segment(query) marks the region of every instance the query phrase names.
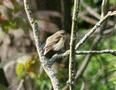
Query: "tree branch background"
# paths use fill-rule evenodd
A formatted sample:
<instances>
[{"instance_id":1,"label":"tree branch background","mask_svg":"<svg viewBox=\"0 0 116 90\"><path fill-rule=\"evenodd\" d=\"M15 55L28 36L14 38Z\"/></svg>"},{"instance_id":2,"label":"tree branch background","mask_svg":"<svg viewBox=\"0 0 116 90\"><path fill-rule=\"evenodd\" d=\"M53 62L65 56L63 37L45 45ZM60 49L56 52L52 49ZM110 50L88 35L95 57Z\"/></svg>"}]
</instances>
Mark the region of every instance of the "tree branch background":
<instances>
[{"instance_id":1,"label":"tree branch background","mask_svg":"<svg viewBox=\"0 0 116 90\"><path fill-rule=\"evenodd\" d=\"M116 61L115 63L116 57L116 16L113 14L116 14L115 9L116 11L116 0L91 0L83 1L85 0L80 0L80 10L78 19L79 28L76 32L76 39L75 43L76 47L75 54L75 74L74 86L74 90L94 90L95 86L97 90L112 90L116 89ZM54 86L54 90L61 90L62 87L65 90L71 83L67 84L68 78L68 59L61 59L66 58L70 54L70 50L68 50L64 53L56 54L50 59L50 63L45 57L39 58L39 63L38 72L38 76L35 81L33 80L27 79L22 83L19 81L17 81L17 77L15 73L15 68L17 59L28 54L28 55L32 55L34 53L38 61L38 54L36 50L37 44L35 47L35 39L33 36L33 32L31 27L28 21L24 8L23 0L4 0L0 2L0 58L1 60L0 67L2 70L0 74L0 87L3 88L3 86L7 88L10 87L11 90L18 90L16 89L25 90L51 90ZM49 0L31 0L32 17L37 24L38 24L39 28L37 32L39 31L39 39L41 42L40 44L45 42L46 38L51 35L57 31L62 29L66 31L71 35L71 28L72 18L71 18L73 10L74 0L53 0L52 2ZM45 74L44 70L48 72L53 69L54 74L46 73ZM1 81L3 78L1 75L7 77L4 79L8 84ZM58 83L54 83L53 77L55 76L57 82ZM42 59L46 60L42 65ZM58 89L55 89L56 85ZM39 47L44 47L40 45ZM45 70L48 68L48 71ZM43 71L42 66L44 69ZM51 79L50 81L49 76Z\"/></svg>"}]
</instances>

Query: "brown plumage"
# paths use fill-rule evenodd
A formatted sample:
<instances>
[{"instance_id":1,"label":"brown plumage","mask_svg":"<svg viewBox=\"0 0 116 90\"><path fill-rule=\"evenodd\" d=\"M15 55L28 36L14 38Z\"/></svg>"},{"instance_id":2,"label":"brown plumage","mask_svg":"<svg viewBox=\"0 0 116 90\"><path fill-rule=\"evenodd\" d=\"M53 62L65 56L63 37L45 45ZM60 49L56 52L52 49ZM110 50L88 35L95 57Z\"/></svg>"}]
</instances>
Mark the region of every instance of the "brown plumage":
<instances>
[{"instance_id":1,"label":"brown plumage","mask_svg":"<svg viewBox=\"0 0 116 90\"><path fill-rule=\"evenodd\" d=\"M66 40L66 32L62 30L58 31L54 34L48 37L45 44L44 51L44 55L45 55L51 51L60 51L63 47L64 49L64 45Z\"/></svg>"}]
</instances>

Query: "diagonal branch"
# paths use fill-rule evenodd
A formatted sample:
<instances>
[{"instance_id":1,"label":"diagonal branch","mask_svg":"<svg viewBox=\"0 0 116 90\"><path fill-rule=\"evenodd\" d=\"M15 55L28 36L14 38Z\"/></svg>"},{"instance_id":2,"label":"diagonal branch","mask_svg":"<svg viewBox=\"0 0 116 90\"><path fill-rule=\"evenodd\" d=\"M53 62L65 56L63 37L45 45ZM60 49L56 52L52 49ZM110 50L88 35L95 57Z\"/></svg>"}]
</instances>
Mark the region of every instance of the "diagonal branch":
<instances>
[{"instance_id":1,"label":"diagonal branch","mask_svg":"<svg viewBox=\"0 0 116 90\"><path fill-rule=\"evenodd\" d=\"M42 66L46 73L49 77L51 80L54 90L59 90L59 82L57 78L56 79L56 74L53 69L48 63L49 60L46 58L44 56L42 52L41 43L40 39L39 35L40 37L40 32L39 27L36 21L34 20L32 11L31 10L31 6L29 2L29 0L24 0L24 6L28 19L33 30L34 37L37 51L39 56L39 59L42 65Z\"/></svg>"},{"instance_id":2,"label":"diagonal branch","mask_svg":"<svg viewBox=\"0 0 116 90\"><path fill-rule=\"evenodd\" d=\"M103 9L101 11L102 14L101 14L101 18L100 21L92 28L93 30L90 30L90 32L92 31L94 32L98 27L96 26L99 23L102 26L100 27L100 32L99 32L99 35L94 39L93 45L92 45L92 50L96 49L98 42L100 42L101 39L102 39L102 34L104 30L106 25L106 20L109 16L116 15L116 11L113 12L109 12L107 13L107 11L104 8L106 8L108 6L106 5L107 3L103 3L106 2L107 0L104 1L104 0L103 0L103 2L102 2L102 7L101 8ZM75 77L75 80L79 79L79 77L83 74L84 71L86 68L91 59L92 56L91 54L89 54L85 57L85 60L82 62L82 64L77 72ZM91 35L92 33L87 32ZM88 37L85 37L87 39L89 36ZM83 43L85 40L83 40ZM104 18L104 20L102 20ZM97 27L95 28L95 27ZM85 36L87 36L85 35ZM107 14L106 13L107 13ZM102 21L102 22L101 21ZM104 21L105 21L105 22ZM101 22L101 23L100 22ZM95 29L95 30L94 29Z\"/></svg>"},{"instance_id":3,"label":"diagonal branch","mask_svg":"<svg viewBox=\"0 0 116 90\"><path fill-rule=\"evenodd\" d=\"M90 15L94 16L96 19L100 19L100 16L97 12L97 11L93 9L93 8L88 5L82 0L81 3L82 5ZM113 23L110 19L108 22L108 25L112 26L113 24L114 26L114 21ZM105 4L104 1L103 3ZM105 11L107 11L106 9Z\"/></svg>"},{"instance_id":4,"label":"diagonal branch","mask_svg":"<svg viewBox=\"0 0 116 90\"><path fill-rule=\"evenodd\" d=\"M101 25L107 18L111 16L116 15L116 11L111 12L110 10L103 18L102 17L98 23L96 23L96 25L86 34L85 35L77 44L75 48L77 50L89 37L94 33L96 29L98 29Z\"/></svg>"}]
</instances>

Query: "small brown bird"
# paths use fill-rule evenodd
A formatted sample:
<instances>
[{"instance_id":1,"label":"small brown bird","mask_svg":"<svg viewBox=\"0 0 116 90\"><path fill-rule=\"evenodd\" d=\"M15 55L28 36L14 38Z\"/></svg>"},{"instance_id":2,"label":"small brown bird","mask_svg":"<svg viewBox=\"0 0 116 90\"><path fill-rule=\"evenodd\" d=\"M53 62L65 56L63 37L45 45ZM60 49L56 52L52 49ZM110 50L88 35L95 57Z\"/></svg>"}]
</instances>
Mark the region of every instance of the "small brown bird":
<instances>
[{"instance_id":1,"label":"small brown bird","mask_svg":"<svg viewBox=\"0 0 116 90\"><path fill-rule=\"evenodd\" d=\"M59 30L61 31L58 31L54 34L47 38L44 49L44 55L48 54L50 51L59 51L64 48L64 46L66 39L66 32L63 30Z\"/></svg>"}]
</instances>

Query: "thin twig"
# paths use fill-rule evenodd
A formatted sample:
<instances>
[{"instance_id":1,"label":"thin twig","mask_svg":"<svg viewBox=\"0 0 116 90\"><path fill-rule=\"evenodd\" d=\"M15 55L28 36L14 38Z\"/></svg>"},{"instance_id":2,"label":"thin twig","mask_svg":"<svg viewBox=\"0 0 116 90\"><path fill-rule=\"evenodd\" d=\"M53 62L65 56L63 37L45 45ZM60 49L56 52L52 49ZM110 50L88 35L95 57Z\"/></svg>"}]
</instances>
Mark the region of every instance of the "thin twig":
<instances>
[{"instance_id":1,"label":"thin twig","mask_svg":"<svg viewBox=\"0 0 116 90\"><path fill-rule=\"evenodd\" d=\"M41 43L40 39L39 35L40 37L40 32L39 27L36 21L34 20L32 11L31 10L31 4L30 6L29 0L24 0L24 5L27 16L31 26L32 27L34 36L36 47L39 57L40 63L41 61L42 66L46 73L48 75L51 80L54 90L59 90L59 82L57 78L56 79L56 74L54 70L48 63L49 60L46 58L44 56L42 52Z\"/></svg>"},{"instance_id":2,"label":"thin twig","mask_svg":"<svg viewBox=\"0 0 116 90\"><path fill-rule=\"evenodd\" d=\"M106 25L106 20L110 15L115 15L116 14L116 11L113 12L108 12L108 13L106 11L102 11L106 9L103 9L101 10L102 12L101 13L102 13L100 21L98 23L102 25L102 27L100 29L99 35L94 39L94 42L93 41L92 50L96 49L98 42L100 42L101 39L102 39L102 34L104 30ZM88 54L85 58L85 60L82 63L78 71L77 72L75 77L75 80L79 79L80 76L82 75L88 64L90 61L92 56L91 54ZM101 8L106 8L107 5L103 5L103 2L104 4L107 4L107 3L104 3L104 1L102 2L102 6L106 6ZM95 28L95 26L96 26L96 30L98 27L95 25L93 28ZM85 37L85 39L87 39L87 37ZM102 20L104 18L104 20L103 21ZM105 21L104 23L103 23L103 21ZM102 22L100 23L101 20ZM91 29L90 32L92 31ZM95 30L93 29L93 31ZM82 40L84 42L84 40ZM90 37L88 36L88 37ZM107 14L106 13L107 13ZM115 14L114 13L115 13ZM105 15L106 14L106 15ZM102 23L103 23L103 24ZM90 34L90 33L89 33ZM92 34L92 33L91 33ZM86 35L85 35L86 36ZM84 39L84 38L83 38Z\"/></svg>"},{"instance_id":3,"label":"thin twig","mask_svg":"<svg viewBox=\"0 0 116 90\"><path fill-rule=\"evenodd\" d=\"M81 3L82 5L86 10L89 14L93 16L99 20L100 19L100 15L98 14L96 10L95 10L91 7L88 5L82 0ZM110 20L107 22L109 23L107 24L111 26L115 24L115 23Z\"/></svg>"},{"instance_id":4,"label":"thin twig","mask_svg":"<svg viewBox=\"0 0 116 90\"><path fill-rule=\"evenodd\" d=\"M101 18L103 18L107 12L108 5L107 7L108 4L106 3L108 3L107 0L103 0L101 6Z\"/></svg>"},{"instance_id":5,"label":"thin twig","mask_svg":"<svg viewBox=\"0 0 116 90\"><path fill-rule=\"evenodd\" d=\"M75 48L76 34L76 30L78 30L78 20L79 10L80 0L74 0L74 7L73 11L72 22L71 35L70 45L70 49L69 62L69 81L70 85L69 86L69 90L72 90L74 88L72 83L74 80L74 69L75 55L75 50L74 46Z\"/></svg>"},{"instance_id":6,"label":"thin twig","mask_svg":"<svg viewBox=\"0 0 116 90\"><path fill-rule=\"evenodd\" d=\"M116 50L109 50L105 49L107 50L98 50L84 51L76 51L75 55L76 54L79 54L77 55L82 54L110 54L115 55L116 54ZM65 51L67 52L61 54L57 54L53 55L51 59L50 60L49 65L51 66L55 63L57 59L66 57L70 54L70 50ZM98 38L97 40L99 41Z\"/></svg>"},{"instance_id":7,"label":"thin twig","mask_svg":"<svg viewBox=\"0 0 116 90\"><path fill-rule=\"evenodd\" d=\"M77 51L76 54L116 54L116 50L103 50L99 51L93 50L91 51Z\"/></svg>"},{"instance_id":8,"label":"thin twig","mask_svg":"<svg viewBox=\"0 0 116 90\"><path fill-rule=\"evenodd\" d=\"M80 41L77 45L78 46L74 49L78 49L90 35L93 34L94 31L99 28L101 24L105 21L106 21L106 19L110 16L116 15L116 11L112 12L107 13L107 14L105 17L101 18L99 22L85 35ZM75 81L82 75L88 64L90 60L92 55L90 54L88 54L86 58L85 56L85 60L81 63L83 64L79 66L81 66L79 69L79 71L78 69L75 77ZM101 39L103 37L100 35L98 35L95 39L92 46L92 50L96 48L96 46ZM66 86L61 90L67 90L68 85L64 85ZM106 53L108 51L103 50L105 51L101 50L103 51L99 51L101 52L99 53L104 52ZM100 34L102 31L104 30L100 30ZM110 53L109 50L108 52ZM77 52L79 52L78 50ZM80 50L80 52L81 52L81 51ZM92 51L92 53L93 53L93 52ZM111 54L112 54L112 53L111 52Z\"/></svg>"},{"instance_id":9,"label":"thin twig","mask_svg":"<svg viewBox=\"0 0 116 90\"><path fill-rule=\"evenodd\" d=\"M100 15L96 12L97 11L93 9L82 0L81 1L82 6L86 9L87 12L98 19L100 19Z\"/></svg>"},{"instance_id":10,"label":"thin twig","mask_svg":"<svg viewBox=\"0 0 116 90\"><path fill-rule=\"evenodd\" d=\"M77 52L74 54L79 54L77 55L82 54L114 54L115 55L116 54L116 50L109 50L105 49L107 50L98 50L84 51L75 51ZM67 52L61 54L57 54L53 55L51 59L48 61L50 61L49 64L51 67L54 63L54 61L55 63L57 59L66 57L70 54L70 50L65 51ZM98 39L97 38L97 40L98 40Z\"/></svg>"},{"instance_id":11,"label":"thin twig","mask_svg":"<svg viewBox=\"0 0 116 90\"><path fill-rule=\"evenodd\" d=\"M94 33L96 29L100 27L103 22L109 17L115 15L116 15L116 11L111 12L110 10L103 18L102 17L98 23L96 23L96 25L86 34L85 35L77 44L75 48L77 50L89 37Z\"/></svg>"},{"instance_id":12,"label":"thin twig","mask_svg":"<svg viewBox=\"0 0 116 90\"><path fill-rule=\"evenodd\" d=\"M91 59L92 55L93 54L88 54L83 61L81 65L77 71L77 73L76 71L75 81L79 79L80 76L81 78L81 76L85 70L87 66ZM97 43L101 40L101 36L97 36L94 40L93 44L92 45L92 49L90 50L94 50L96 47Z\"/></svg>"}]
</instances>

